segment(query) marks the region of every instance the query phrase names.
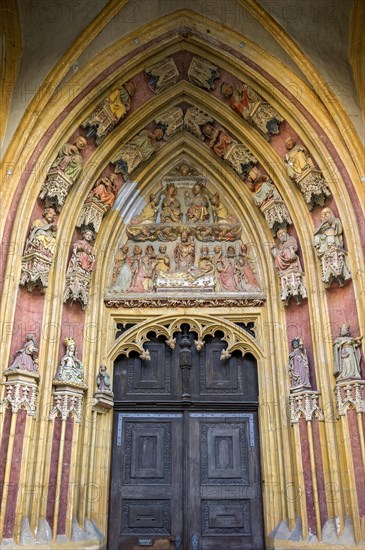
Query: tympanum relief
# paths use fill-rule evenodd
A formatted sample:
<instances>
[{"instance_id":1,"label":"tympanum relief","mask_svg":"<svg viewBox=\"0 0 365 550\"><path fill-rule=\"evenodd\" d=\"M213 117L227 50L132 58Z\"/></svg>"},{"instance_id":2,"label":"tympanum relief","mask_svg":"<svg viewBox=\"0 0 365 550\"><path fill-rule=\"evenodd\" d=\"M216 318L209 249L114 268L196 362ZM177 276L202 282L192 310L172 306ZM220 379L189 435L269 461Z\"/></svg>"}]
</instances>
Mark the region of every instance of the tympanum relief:
<instances>
[{"instance_id":1,"label":"tympanum relief","mask_svg":"<svg viewBox=\"0 0 365 550\"><path fill-rule=\"evenodd\" d=\"M220 295L229 296L263 297L253 250L241 239L242 229L236 216L230 211L222 200L220 194L211 188L204 177L196 172L183 162L168 175L163 178L160 187L150 195L147 203L138 214L133 217L126 229L126 237L117 254L113 271L113 279L107 294L107 299L123 298L148 294L155 297L172 296L208 296L215 298Z\"/></svg>"}]
</instances>

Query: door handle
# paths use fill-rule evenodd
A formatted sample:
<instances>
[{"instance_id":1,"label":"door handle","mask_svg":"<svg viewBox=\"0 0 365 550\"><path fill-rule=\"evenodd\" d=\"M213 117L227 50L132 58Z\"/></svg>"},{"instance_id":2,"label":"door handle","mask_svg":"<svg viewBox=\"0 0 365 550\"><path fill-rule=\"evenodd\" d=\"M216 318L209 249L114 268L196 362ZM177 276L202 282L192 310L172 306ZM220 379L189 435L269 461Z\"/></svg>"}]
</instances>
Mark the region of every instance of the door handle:
<instances>
[{"instance_id":1,"label":"door handle","mask_svg":"<svg viewBox=\"0 0 365 550\"><path fill-rule=\"evenodd\" d=\"M195 534L192 536L191 543L192 550L199 550L199 538L197 534Z\"/></svg>"}]
</instances>

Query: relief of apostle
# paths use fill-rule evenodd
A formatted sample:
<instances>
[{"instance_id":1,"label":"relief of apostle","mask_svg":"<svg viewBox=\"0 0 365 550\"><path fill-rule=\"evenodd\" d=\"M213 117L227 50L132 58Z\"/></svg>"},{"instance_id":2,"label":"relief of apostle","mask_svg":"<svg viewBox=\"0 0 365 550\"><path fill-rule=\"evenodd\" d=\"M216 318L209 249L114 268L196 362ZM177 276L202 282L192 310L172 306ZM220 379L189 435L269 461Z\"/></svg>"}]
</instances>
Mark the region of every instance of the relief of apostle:
<instances>
[{"instance_id":1,"label":"relief of apostle","mask_svg":"<svg viewBox=\"0 0 365 550\"><path fill-rule=\"evenodd\" d=\"M334 374L337 378L337 381L352 379L361 379L360 363L361 359L361 354L360 349L362 336L353 338L350 333L349 326L343 324L340 329L340 335L334 342L333 346L334 352Z\"/></svg>"},{"instance_id":2,"label":"relief of apostle","mask_svg":"<svg viewBox=\"0 0 365 550\"><path fill-rule=\"evenodd\" d=\"M59 171L63 172L72 183L75 183L81 174L83 166L83 160L80 151L84 149L87 143L86 139L80 136L76 140L75 144L65 143L61 148L57 156L50 169L51 171L57 168Z\"/></svg>"},{"instance_id":3,"label":"relief of apostle","mask_svg":"<svg viewBox=\"0 0 365 550\"><path fill-rule=\"evenodd\" d=\"M55 222L57 214L55 209L53 207L45 208L42 218L37 219L32 222L31 230L26 244L24 254L28 253L32 250L36 250L51 258L53 257L56 249L56 241L57 225Z\"/></svg>"},{"instance_id":4,"label":"relief of apostle","mask_svg":"<svg viewBox=\"0 0 365 550\"><path fill-rule=\"evenodd\" d=\"M302 271L301 267L300 260L296 253L298 249L297 242L295 238L290 236L285 228L280 228L277 233L277 236L280 242L278 246L271 249L274 259L275 266L280 274L281 273L289 269L300 271Z\"/></svg>"},{"instance_id":5,"label":"relief of apostle","mask_svg":"<svg viewBox=\"0 0 365 550\"><path fill-rule=\"evenodd\" d=\"M292 137L288 137L285 143L287 151L284 157L284 162L285 168L287 173L290 178L295 180L299 178L305 172L310 168L314 168L314 164L305 147L301 145L296 145L296 140Z\"/></svg>"},{"instance_id":6,"label":"relief of apostle","mask_svg":"<svg viewBox=\"0 0 365 550\"><path fill-rule=\"evenodd\" d=\"M228 83L224 82L221 86L221 91L224 97L229 98L229 103L230 107L238 113L245 119L249 118L252 112L254 107L262 100L251 88L244 84L240 89L234 89L232 85Z\"/></svg>"},{"instance_id":7,"label":"relief of apostle","mask_svg":"<svg viewBox=\"0 0 365 550\"><path fill-rule=\"evenodd\" d=\"M93 231L89 229L85 229L83 232L83 239L76 241L73 246L73 252L71 258L69 267L68 272L77 271L82 271L89 274L93 271L95 264L96 257L95 256L92 243L94 239L94 235Z\"/></svg>"},{"instance_id":8,"label":"relief of apostle","mask_svg":"<svg viewBox=\"0 0 365 550\"><path fill-rule=\"evenodd\" d=\"M99 145L105 137L126 114L129 110L131 105L131 99L135 93L136 89L134 84L131 80L119 88L112 91L98 108L83 122L81 126L87 129L86 132L88 137L96 136L96 144Z\"/></svg>"},{"instance_id":9,"label":"relief of apostle","mask_svg":"<svg viewBox=\"0 0 365 550\"><path fill-rule=\"evenodd\" d=\"M186 231L182 231L181 236L181 242L176 245L174 252L174 258L177 270L185 271L192 267L194 263L195 259L195 244Z\"/></svg>"},{"instance_id":10,"label":"relief of apostle","mask_svg":"<svg viewBox=\"0 0 365 550\"><path fill-rule=\"evenodd\" d=\"M211 124L206 124L202 127L202 131L206 138L209 140L208 145L219 157L224 157L230 145L236 143L231 136L230 136L224 131L218 128L214 128Z\"/></svg>"},{"instance_id":11,"label":"relief of apostle","mask_svg":"<svg viewBox=\"0 0 365 550\"><path fill-rule=\"evenodd\" d=\"M193 186L192 193L193 191L193 197L190 197L189 191L185 191L185 202L186 206L189 206L187 213L187 217L189 222L193 223L198 222L203 222L209 220L209 213L208 209L209 203L207 196L203 192L203 188L201 184L197 183Z\"/></svg>"},{"instance_id":12,"label":"relief of apostle","mask_svg":"<svg viewBox=\"0 0 365 550\"><path fill-rule=\"evenodd\" d=\"M335 247L341 249L343 248L343 233L342 224L339 218L336 218L333 212L330 208L326 207L321 212L321 222L314 234L314 245L319 255L326 252L331 248Z\"/></svg>"},{"instance_id":13,"label":"relief of apostle","mask_svg":"<svg viewBox=\"0 0 365 550\"><path fill-rule=\"evenodd\" d=\"M264 206L269 200L273 199L282 200L276 188L267 175L261 174L257 167L253 167L250 171L248 175L248 184L250 189L253 194L253 200L255 204L259 207Z\"/></svg>"},{"instance_id":14,"label":"relief of apostle","mask_svg":"<svg viewBox=\"0 0 365 550\"><path fill-rule=\"evenodd\" d=\"M116 186L117 176L113 173L107 177L101 178L95 185L90 194L98 199L106 206L110 208L113 204L115 200L117 191Z\"/></svg>"}]
</instances>

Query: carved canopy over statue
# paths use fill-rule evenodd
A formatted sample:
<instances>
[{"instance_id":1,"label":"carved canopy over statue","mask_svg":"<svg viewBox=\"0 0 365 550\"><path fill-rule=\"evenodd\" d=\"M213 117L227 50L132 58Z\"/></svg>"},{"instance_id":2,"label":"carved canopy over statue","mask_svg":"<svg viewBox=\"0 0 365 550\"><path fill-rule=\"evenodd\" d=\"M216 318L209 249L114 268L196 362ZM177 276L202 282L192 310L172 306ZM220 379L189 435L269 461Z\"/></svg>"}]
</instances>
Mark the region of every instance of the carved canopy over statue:
<instances>
[{"instance_id":1,"label":"carved canopy over statue","mask_svg":"<svg viewBox=\"0 0 365 550\"><path fill-rule=\"evenodd\" d=\"M176 293L197 293L262 295L258 274L258 269L253 260L252 250L241 241L242 229L236 218L222 201L219 193L210 189L204 177L196 172L184 162L163 178L161 187L150 195L147 204L132 218L130 223L126 228L127 241L121 247L117 255L113 278L107 296L114 298L133 293L139 295L147 293L172 296Z\"/></svg>"}]
</instances>

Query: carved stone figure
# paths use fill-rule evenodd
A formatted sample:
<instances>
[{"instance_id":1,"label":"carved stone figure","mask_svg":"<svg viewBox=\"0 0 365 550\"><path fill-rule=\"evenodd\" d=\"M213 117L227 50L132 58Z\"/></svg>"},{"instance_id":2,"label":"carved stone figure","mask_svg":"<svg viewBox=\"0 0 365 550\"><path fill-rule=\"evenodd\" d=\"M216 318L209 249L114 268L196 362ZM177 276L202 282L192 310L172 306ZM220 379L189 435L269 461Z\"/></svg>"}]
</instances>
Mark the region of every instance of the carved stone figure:
<instances>
[{"instance_id":1,"label":"carved stone figure","mask_svg":"<svg viewBox=\"0 0 365 550\"><path fill-rule=\"evenodd\" d=\"M311 385L309 377L309 366L307 354L302 341L300 338L294 338L292 341L292 345L293 351L289 355L289 360L288 367L291 385L291 390L297 390L307 388L311 388Z\"/></svg>"},{"instance_id":2,"label":"carved stone figure","mask_svg":"<svg viewBox=\"0 0 365 550\"><path fill-rule=\"evenodd\" d=\"M193 57L188 72L188 77L191 83L195 85L205 89L209 91L215 88L215 82L220 76L218 68L207 60L200 57Z\"/></svg>"},{"instance_id":3,"label":"carved stone figure","mask_svg":"<svg viewBox=\"0 0 365 550\"><path fill-rule=\"evenodd\" d=\"M132 280L131 262L132 262L131 258L127 255L129 250L128 245L125 245L121 248L119 260L120 264L120 269L115 282L112 288L112 292L125 292L130 287Z\"/></svg>"},{"instance_id":4,"label":"carved stone figure","mask_svg":"<svg viewBox=\"0 0 365 550\"><path fill-rule=\"evenodd\" d=\"M228 213L228 211L221 201L219 193L215 193L213 194L208 192L209 196L209 200L211 205L213 217L213 222L223 223L236 224L238 219Z\"/></svg>"},{"instance_id":5,"label":"carved stone figure","mask_svg":"<svg viewBox=\"0 0 365 550\"><path fill-rule=\"evenodd\" d=\"M283 200L275 186L272 182L269 177L261 173L257 167L253 167L248 174L247 180L250 189L253 194L253 202L259 207L265 218L270 228L276 233L280 227L285 227L290 224L293 224L288 210Z\"/></svg>"},{"instance_id":6,"label":"carved stone figure","mask_svg":"<svg viewBox=\"0 0 365 550\"><path fill-rule=\"evenodd\" d=\"M182 215L180 208L181 208L180 203L176 197L177 191L175 186L172 182L166 186L165 196L162 202L161 219L162 223L179 223L181 219Z\"/></svg>"},{"instance_id":7,"label":"carved stone figure","mask_svg":"<svg viewBox=\"0 0 365 550\"><path fill-rule=\"evenodd\" d=\"M323 205L326 198L331 194L326 184L320 171L315 168L313 161L305 147L301 145L297 145L294 138L290 137L285 141L287 152L284 157L284 165L288 176L298 184L305 200L311 210L316 204Z\"/></svg>"},{"instance_id":8,"label":"carved stone figure","mask_svg":"<svg viewBox=\"0 0 365 550\"><path fill-rule=\"evenodd\" d=\"M257 277L251 265L248 253L248 248L246 244L241 244L239 253L237 261L235 265L235 272L236 284L238 288L242 288L242 290L253 290L257 292L260 288L260 285L257 279Z\"/></svg>"},{"instance_id":9,"label":"carved stone figure","mask_svg":"<svg viewBox=\"0 0 365 550\"><path fill-rule=\"evenodd\" d=\"M179 76L179 72L172 58L166 58L153 65L150 67L146 68L145 72L147 77L148 85L156 95L160 93L174 84L178 81Z\"/></svg>"},{"instance_id":10,"label":"carved stone figure","mask_svg":"<svg viewBox=\"0 0 365 550\"><path fill-rule=\"evenodd\" d=\"M208 141L207 144L219 157L224 158L230 145L236 143L233 138L222 129L220 128L216 128L211 124L207 123L202 126L202 132L205 137Z\"/></svg>"},{"instance_id":11,"label":"carved stone figure","mask_svg":"<svg viewBox=\"0 0 365 550\"><path fill-rule=\"evenodd\" d=\"M183 129L184 119L183 110L179 107L173 107L163 113L155 119L155 123L163 130L165 138L166 139L170 137L179 131Z\"/></svg>"},{"instance_id":12,"label":"carved stone figure","mask_svg":"<svg viewBox=\"0 0 365 550\"><path fill-rule=\"evenodd\" d=\"M25 344L21 349L17 350L16 355L14 361L11 366L9 366L8 370L23 370L31 372L38 372L38 349L36 343L35 337L32 335L27 335Z\"/></svg>"},{"instance_id":13,"label":"carved stone figure","mask_svg":"<svg viewBox=\"0 0 365 550\"><path fill-rule=\"evenodd\" d=\"M214 255L212 259L213 264L215 268L216 272L217 285L219 290L225 292L238 292L234 275L234 268L227 258L224 257L222 247L217 244L214 248Z\"/></svg>"},{"instance_id":14,"label":"carved stone figure","mask_svg":"<svg viewBox=\"0 0 365 550\"><path fill-rule=\"evenodd\" d=\"M187 109L184 119L184 128L188 131L192 133L197 137L203 141L205 140L205 136L202 132L202 127L206 124L210 124L214 122L213 118L209 115L197 107L191 107Z\"/></svg>"},{"instance_id":15,"label":"carved stone figure","mask_svg":"<svg viewBox=\"0 0 365 550\"><path fill-rule=\"evenodd\" d=\"M147 160L158 148L158 143L163 137L164 133L161 128L156 128L153 133L147 130L143 130L136 136L132 139L117 153L112 161L115 165L115 173L121 173L126 176L130 174L134 169L138 167L141 162Z\"/></svg>"},{"instance_id":16,"label":"carved stone figure","mask_svg":"<svg viewBox=\"0 0 365 550\"><path fill-rule=\"evenodd\" d=\"M279 275L281 283L281 298L286 304L291 296L295 298L298 304L303 299L307 297L307 294L303 279L304 275L301 267L300 260L296 253L298 248L297 242L295 238L290 236L285 228L280 228L277 233L279 241L279 246L271 248L274 258L275 266Z\"/></svg>"},{"instance_id":17,"label":"carved stone figure","mask_svg":"<svg viewBox=\"0 0 365 550\"><path fill-rule=\"evenodd\" d=\"M70 337L65 340L66 352L60 361L54 381L59 384L61 382L67 384L80 386L84 386L84 374L82 362L77 357L77 351L74 339Z\"/></svg>"},{"instance_id":18,"label":"carved stone figure","mask_svg":"<svg viewBox=\"0 0 365 550\"><path fill-rule=\"evenodd\" d=\"M21 285L26 285L30 292L38 286L43 291L48 285L48 276L54 254L56 250L56 243L57 225L55 222L57 214L53 206L45 209L42 217L33 221L29 235L26 243L22 260L22 266L20 282Z\"/></svg>"},{"instance_id":19,"label":"carved stone figure","mask_svg":"<svg viewBox=\"0 0 365 550\"><path fill-rule=\"evenodd\" d=\"M157 260L155 268L155 273L161 272L169 272L170 270L170 258L168 254L166 252L167 248L165 244L161 244L159 247L159 253L157 256Z\"/></svg>"},{"instance_id":20,"label":"carved stone figure","mask_svg":"<svg viewBox=\"0 0 365 550\"><path fill-rule=\"evenodd\" d=\"M358 337L352 337L350 333L350 327L344 323L340 328L339 337L334 342L333 346L334 352L334 374L337 378L338 381L353 379L361 379L361 373L360 369L361 355L360 349L362 338L362 336Z\"/></svg>"},{"instance_id":21,"label":"carved stone figure","mask_svg":"<svg viewBox=\"0 0 365 550\"><path fill-rule=\"evenodd\" d=\"M208 208L209 204L209 200L203 190L202 184L196 183L193 188L192 191L193 196L191 197L188 191L185 192L185 204L189 207L187 213L187 219L190 223L203 222L209 220L209 212Z\"/></svg>"},{"instance_id":22,"label":"carved stone figure","mask_svg":"<svg viewBox=\"0 0 365 550\"><path fill-rule=\"evenodd\" d=\"M341 287L346 281L351 279L351 274L347 262L347 253L343 247L343 231L341 221L336 217L330 208L324 208L321 213L321 222L314 234L314 245L317 256L321 262L322 270L322 280L327 286L331 285L333 281L337 281Z\"/></svg>"},{"instance_id":23,"label":"carved stone figure","mask_svg":"<svg viewBox=\"0 0 365 550\"><path fill-rule=\"evenodd\" d=\"M275 109L251 88L244 83L240 89L234 89L231 84L224 82L221 86L221 91L224 97L229 98L229 106L255 127L262 133L267 140L271 135L279 133L279 124L284 120Z\"/></svg>"},{"instance_id":24,"label":"carved stone figure","mask_svg":"<svg viewBox=\"0 0 365 550\"><path fill-rule=\"evenodd\" d=\"M98 146L114 128L120 120L124 118L129 110L131 105L131 99L136 92L136 88L133 82L129 81L118 88L113 90L106 98L102 104L98 106L96 110L81 124L81 127L86 129L86 134L88 138L96 137L95 141Z\"/></svg>"},{"instance_id":25,"label":"carved stone figure","mask_svg":"<svg viewBox=\"0 0 365 550\"><path fill-rule=\"evenodd\" d=\"M77 137L75 144L66 143L61 148L47 175L46 179L41 189L40 198L46 200L46 206L53 206L59 212L64 203L70 188L79 178L83 168L83 160L80 151L84 149L87 143L85 137Z\"/></svg>"},{"instance_id":26,"label":"carved stone figure","mask_svg":"<svg viewBox=\"0 0 365 550\"><path fill-rule=\"evenodd\" d=\"M77 222L77 227L88 226L92 226L96 233L99 231L101 222L104 216L114 203L117 191L116 185L117 177L113 172L112 174L97 181L93 188L90 192L83 206Z\"/></svg>"},{"instance_id":27,"label":"carved stone figure","mask_svg":"<svg viewBox=\"0 0 365 550\"><path fill-rule=\"evenodd\" d=\"M154 280L156 263L157 263L155 251L152 245L147 245L145 255L142 255L142 249L137 244L134 248L134 252L131 265L132 281L129 291L142 293L152 291Z\"/></svg>"},{"instance_id":28,"label":"carved stone figure","mask_svg":"<svg viewBox=\"0 0 365 550\"><path fill-rule=\"evenodd\" d=\"M174 252L174 258L177 271L183 271L187 270L193 266L195 259L195 246L194 241L190 239L188 234L186 231L182 231L181 236L181 242L176 245Z\"/></svg>"},{"instance_id":29,"label":"carved stone figure","mask_svg":"<svg viewBox=\"0 0 365 550\"><path fill-rule=\"evenodd\" d=\"M84 309L88 302L88 296L91 274L94 268L96 259L92 243L94 239L94 232L88 228L83 231L83 239L76 241L73 246L73 250L72 254L66 275L66 286L64 294L64 302L70 302L79 301Z\"/></svg>"},{"instance_id":30,"label":"carved stone figure","mask_svg":"<svg viewBox=\"0 0 365 550\"><path fill-rule=\"evenodd\" d=\"M110 394L112 393L111 388L111 381L109 373L108 374L106 365L101 365L99 369L99 372L96 378L97 387L97 391L100 392L104 392Z\"/></svg>"}]
</instances>

